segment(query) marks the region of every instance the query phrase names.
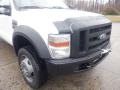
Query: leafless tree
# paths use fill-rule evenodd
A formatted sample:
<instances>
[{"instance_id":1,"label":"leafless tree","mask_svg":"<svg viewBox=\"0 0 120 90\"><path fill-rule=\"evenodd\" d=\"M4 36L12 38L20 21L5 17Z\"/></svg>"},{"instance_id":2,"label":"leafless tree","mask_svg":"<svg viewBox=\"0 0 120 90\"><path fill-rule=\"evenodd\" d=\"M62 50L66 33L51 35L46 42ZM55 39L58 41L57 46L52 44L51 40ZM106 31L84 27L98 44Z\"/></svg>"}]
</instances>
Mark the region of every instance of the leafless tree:
<instances>
[{"instance_id":1,"label":"leafless tree","mask_svg":"<svg viewBox=\"0 0 120 90\"><path fill-rule=\"evenodd\" d=\"M120 0L107 0L109 1L103 0L65 0L66 2L70 7L79 9L84 10L96 12L100 12L106 7L112 7L117 9L120 10Z\"/></svg>"}]
</instances>

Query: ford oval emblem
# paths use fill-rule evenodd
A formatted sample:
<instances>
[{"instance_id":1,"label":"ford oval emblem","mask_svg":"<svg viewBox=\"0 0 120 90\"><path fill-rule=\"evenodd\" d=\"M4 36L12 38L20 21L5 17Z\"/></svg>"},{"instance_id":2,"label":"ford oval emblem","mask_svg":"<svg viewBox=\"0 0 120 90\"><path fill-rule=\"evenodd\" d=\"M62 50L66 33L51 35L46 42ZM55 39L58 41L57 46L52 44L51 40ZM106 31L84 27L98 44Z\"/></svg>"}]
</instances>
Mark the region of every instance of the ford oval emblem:
<instances>
[{"instance_id":1,"label":"ford oval emblem","mask_svg":"<svg viewBox=\"0 0 120 90\"><path fill-rule=\"evenodd\" d=\"M99 37L100 40L105 39L107 36L105 32L103 35L102 33Z\"/></svg>"}]
</instances>

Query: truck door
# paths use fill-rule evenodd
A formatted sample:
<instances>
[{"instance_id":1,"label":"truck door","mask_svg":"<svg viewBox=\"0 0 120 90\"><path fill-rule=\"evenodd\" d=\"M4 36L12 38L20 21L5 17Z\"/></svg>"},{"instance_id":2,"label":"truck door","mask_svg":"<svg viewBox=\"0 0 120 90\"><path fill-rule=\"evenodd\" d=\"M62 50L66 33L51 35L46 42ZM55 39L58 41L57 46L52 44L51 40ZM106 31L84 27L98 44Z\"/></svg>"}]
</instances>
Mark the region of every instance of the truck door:
<instances>
[{"instance_id":1,"label":"truck door","mask_svg":"<svg viewBox=\"0 0 120 90\"><path fill-rule=\"evenodd\" d=\"M0 0L0 37L2 38L10 44L12 45L12 37L13 33L12 22L11 12L11 8L10 1L8 0Z\"/></svg>"}]
</instances>

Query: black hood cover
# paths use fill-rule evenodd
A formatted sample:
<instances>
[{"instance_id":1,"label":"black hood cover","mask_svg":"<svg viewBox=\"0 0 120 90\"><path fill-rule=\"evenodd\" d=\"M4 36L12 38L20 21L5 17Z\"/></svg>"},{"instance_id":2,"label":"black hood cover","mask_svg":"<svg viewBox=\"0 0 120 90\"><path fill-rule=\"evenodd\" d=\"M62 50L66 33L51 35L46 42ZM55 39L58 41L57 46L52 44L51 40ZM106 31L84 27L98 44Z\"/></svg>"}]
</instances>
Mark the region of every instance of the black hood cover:
<instances>
[{"instance_id":1,"label":"black hood cover","mask_svg":"<svg viewBox=\"0 0 120 90\"><path fill-rule=\"evenodd\" d=\"M76 31L74 30L79 30L83 28L87 28L97 26L95 25L99 25L111 23L110 20L109 20L103 16L91 16L87 17L83 17L71 18L67 19L64 21L60 21L54 22L54 23L58 30L60 34L64 33L62 34L69 33L73 33Z\"/></svg>"}]
</instances>

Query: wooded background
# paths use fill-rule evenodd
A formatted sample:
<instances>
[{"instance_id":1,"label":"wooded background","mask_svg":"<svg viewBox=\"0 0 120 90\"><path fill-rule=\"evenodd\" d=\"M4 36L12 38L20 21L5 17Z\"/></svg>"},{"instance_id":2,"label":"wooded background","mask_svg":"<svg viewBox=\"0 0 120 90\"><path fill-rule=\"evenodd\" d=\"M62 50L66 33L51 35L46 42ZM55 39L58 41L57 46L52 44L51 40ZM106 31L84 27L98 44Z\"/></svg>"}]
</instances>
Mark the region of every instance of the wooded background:
<instances>
[{"instance_id":1,"label":"wooded background","mask_svg":"<svg viewBox=\"0 0 120 90\"><path fill-rule=\"evenodd\" d=\"M120 0L65 0L65 1L70 8L78 9L88 11L96 12L106 14L116 14L114 15L118 14L116 15L120 14Z\"/></svg>"}]
</instances>

